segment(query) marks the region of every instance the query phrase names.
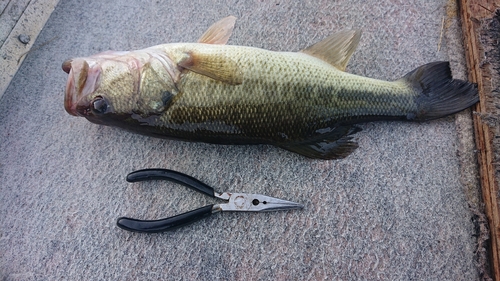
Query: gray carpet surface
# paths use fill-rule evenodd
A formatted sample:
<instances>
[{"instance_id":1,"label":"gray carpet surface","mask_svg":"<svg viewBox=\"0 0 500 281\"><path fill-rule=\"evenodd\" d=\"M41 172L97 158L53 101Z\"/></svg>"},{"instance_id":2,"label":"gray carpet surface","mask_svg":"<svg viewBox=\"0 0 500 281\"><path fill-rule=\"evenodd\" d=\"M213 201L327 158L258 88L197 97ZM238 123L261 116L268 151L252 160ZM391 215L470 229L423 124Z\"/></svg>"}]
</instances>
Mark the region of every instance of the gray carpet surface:
<instances>
[{"instance_id":1,"label":"gray carpet surface","mask_svg":"<svg viewBox=\"0 0 500 281\"><path fill-rule=\"evenodd\" d=\"M312 160L272 146L224 146L157 139L99 125L68 115L62 106L67 74L60 69L63 60L109 50L132 50L169 42L195 42L208 26L227 15L239 18L229 44L251 46L279 51L298 51L339 30L357 28L363 31L360 44L347 68L349 72L378 79L395 80L422 64L439 60L450 60L455 77L465 78L462 46L455 41L460 38L456 20L446 12L446 1L221 1L61 1L38 38L35 46L56 39L29 54L0 102L0 276L5 280L388 280L477 280L475 230L466 189L475 187L474 173L463 173L464 166L474 165L472 157L461 157L471 152L470 112L461 113L457 122L453 116L425 123L383 122L361 124L363 131L354 136L360 147L346 159L332 161ZM261 213L222 213L172 232L159 234L141 234L124 231L114 224L120 215L148 219L162 218L218 202L179 185L165 182L126 183L126 174L137 169L157 167L174 169L196 177L219 190L264 194L305 204L304 210ZM452 26L442 24L445 16Z\"/></svg>"}]
</instances>

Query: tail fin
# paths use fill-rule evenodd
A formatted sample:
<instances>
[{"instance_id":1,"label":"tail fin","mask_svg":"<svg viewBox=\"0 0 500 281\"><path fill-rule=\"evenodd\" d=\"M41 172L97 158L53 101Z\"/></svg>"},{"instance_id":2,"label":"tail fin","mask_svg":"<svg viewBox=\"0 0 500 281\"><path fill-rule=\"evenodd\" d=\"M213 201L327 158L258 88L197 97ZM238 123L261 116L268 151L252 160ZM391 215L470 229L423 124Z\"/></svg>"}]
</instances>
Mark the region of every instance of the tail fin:
<instances>
[{"instance_id":1,"label":"tail fin","mask_svg":"<svg viewBox=\"0 0 500 281\"><path fill-rule=\"evenodd\" d=\"M417 121L424 121L443 117L458 112L471 106L479 101L477 85L469 82L452 78L450 68L448 62L434 62L419 67L406 75L402 79L412 86L419 94L415 100L418 109L416 113L407 115L408 120Z\"/></svg>"}]
</instances>

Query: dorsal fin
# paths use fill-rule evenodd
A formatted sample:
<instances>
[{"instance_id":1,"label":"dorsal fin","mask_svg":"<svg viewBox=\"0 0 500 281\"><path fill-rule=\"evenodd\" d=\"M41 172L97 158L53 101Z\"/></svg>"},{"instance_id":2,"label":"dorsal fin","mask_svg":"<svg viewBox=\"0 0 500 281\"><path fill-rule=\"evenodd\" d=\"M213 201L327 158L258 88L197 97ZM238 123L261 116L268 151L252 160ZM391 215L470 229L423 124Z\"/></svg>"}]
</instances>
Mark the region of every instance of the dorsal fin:
<instances>
[{"instance_id":1,"label":"dorsal fin","mask_svg":"<svg viewBox=\"0 0 500 281\"><path fill-rule=\"evenodd\" d=\"M327 62L334 66L340 70L344 71L350 58L354 52L359 42L361 34L361 30L348 30L344 31L341 31L332 35L317 43L300 51L302 52L318 58Z\"/></svg>"},{"instance_id":2,"label":"dorsal fin","mask_svg":"<svg viewBox=\"0 0 500 281\"><path fill-rule=\"evenodd\" d=\"M198 43L214 44L225 45L231 35L236 21L236 17L232 16L227 17L222 19L218 21L209 27L206 32L202 35L198 41Z\"/></svg>"}]
</instances>

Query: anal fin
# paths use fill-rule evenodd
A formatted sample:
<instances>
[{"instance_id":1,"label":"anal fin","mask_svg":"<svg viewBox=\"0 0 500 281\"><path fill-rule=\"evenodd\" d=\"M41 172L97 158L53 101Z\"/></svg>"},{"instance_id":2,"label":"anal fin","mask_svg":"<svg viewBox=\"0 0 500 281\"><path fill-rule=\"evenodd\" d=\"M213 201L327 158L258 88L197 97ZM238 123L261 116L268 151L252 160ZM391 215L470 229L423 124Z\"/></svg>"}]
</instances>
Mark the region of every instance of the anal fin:
<instances>
[{"instance_id":1,"label":"anal fin","mask_svg":"<svg viewBox=\"0 0 500 281\"><path fill-rule=\"evenodd\" d=\"M302 155L311 158L327 160L338 159L344 158L351 154L354 150L358 148L358 144L352 140L352 135L362 130L361 128L354 126L341 126L336 128L329 134L313 141L289 145L281 145L282 148Z\"/></svg>"}]
</instances>

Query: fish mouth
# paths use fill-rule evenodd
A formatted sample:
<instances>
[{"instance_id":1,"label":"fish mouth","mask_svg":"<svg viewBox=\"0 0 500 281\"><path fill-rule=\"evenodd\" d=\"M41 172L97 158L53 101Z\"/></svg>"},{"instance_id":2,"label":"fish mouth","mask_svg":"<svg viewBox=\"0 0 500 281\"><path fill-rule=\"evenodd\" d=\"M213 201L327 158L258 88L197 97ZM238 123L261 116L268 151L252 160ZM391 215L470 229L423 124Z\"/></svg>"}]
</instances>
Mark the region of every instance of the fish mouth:
<instances>
[{"instance_id":1,"label":"fish mouth","mask_svg":"<svg viewBox=\"0 0 500 281\"><path fill-rule=\"evenodd\" d=\"M98 87L101 70L98 65L94 65L91 67L87 61L83 59L76 59L72 60L67 60L62 64L62 68L68 75L66 86L64 104L65 109L70 115L77 116L84 116L88 115L88 109L90 105L89 97Z\"/></svg>"}]
</instances>

